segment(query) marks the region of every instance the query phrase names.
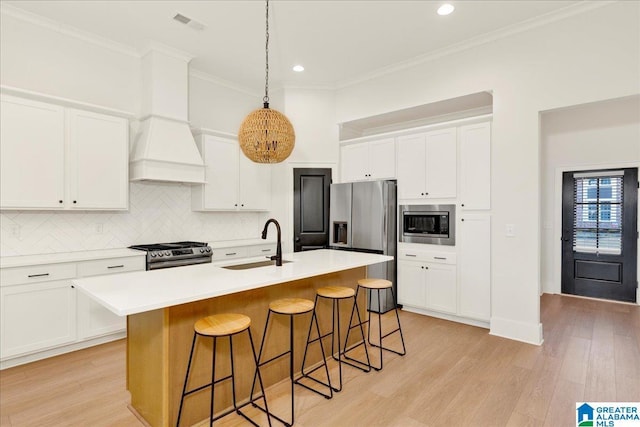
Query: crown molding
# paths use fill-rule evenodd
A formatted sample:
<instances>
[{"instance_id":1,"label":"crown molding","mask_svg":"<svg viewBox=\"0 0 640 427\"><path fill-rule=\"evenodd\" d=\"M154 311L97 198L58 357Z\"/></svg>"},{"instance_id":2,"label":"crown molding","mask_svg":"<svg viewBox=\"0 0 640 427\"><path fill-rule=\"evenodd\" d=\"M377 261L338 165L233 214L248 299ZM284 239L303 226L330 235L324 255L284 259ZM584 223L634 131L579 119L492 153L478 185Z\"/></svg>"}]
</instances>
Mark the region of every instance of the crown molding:
<instances>
[{"instance_id":1,"label":"crown molding","mask_svg":"<svg viewBox=\"0 0 640 427\"><path fill-rule=\"evenodd\" d=\"M262 94L248 87L241 85L235 83L215 76L203 71L194 68L190 68L189 76L231 89L254 97L262 98Z\"/></svg>"},{"instance_id":2,"label":"crown molding","mask_svg":"<svg viewBox=\"0 0 640 427\"><path fill-rule=\"evenodd\" d=\"M165 44L154 41L150 41L146 47L142 50L140 56L143 57L153 52L157 52L189 63L195 56L185 51L169 46Z\"/></svg>"},{"instance_id":3,"label":"crown molding","mask_svg":"<svg viewBox=\"0 0 640 427\"><path fill-rule=\"evenodd\" d=\"M586 1L567 6L561 9L502 28L468 40L445 47L423 55L385 67L380 68L360 77L337 82L335 86L336 90L342 89L377 78L396 72L408 69L418 65L474 48L493 41L524 32L605 6L615 3L621 0L605 0L603 1Z\"/></svg>"},{"instance_id":4,"label":"crown molding","mask_svg":"<svg viewBox=\"0 0 640 427\"><path fill-rule=\"evenodd\" d=\"M4 3L0 3L0 13L45 28L49 29L68 36L73 37L110 50L136 58L141 57L136 49L132 47L79 29L59 22L24 10Z\"/></svg>"}]
</instances>

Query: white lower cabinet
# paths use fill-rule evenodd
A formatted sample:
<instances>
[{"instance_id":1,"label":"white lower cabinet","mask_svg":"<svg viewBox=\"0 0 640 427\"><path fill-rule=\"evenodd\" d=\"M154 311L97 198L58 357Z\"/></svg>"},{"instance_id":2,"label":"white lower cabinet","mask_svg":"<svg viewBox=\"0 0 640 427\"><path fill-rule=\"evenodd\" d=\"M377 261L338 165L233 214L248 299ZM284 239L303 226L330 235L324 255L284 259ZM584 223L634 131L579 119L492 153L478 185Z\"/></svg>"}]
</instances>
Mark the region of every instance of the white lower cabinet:
<instances>
[{"instance_id":1,"label":"white lower cabinet","mask_svg":"<svg viewBox=\"0 0 640 427\"><path fill-rule=\"evenodd\" d=\"M3 368L91 345L91 340L103 342L123 336L126 329L126 318L114 314L82 293L72 285L72 278L85 277L132 271L145 270L145 257L143 253L139 256L105 258L88 261L64 262L2 268L0 272L0 358Z\"/></svg>"},{"instance_id":2,"label":"white lower cabinet","mask_svg":"<svg viewBox=\"0 0 640 427\"><path fill-rule=\"evenodd\" d=\"M424 261L435 256L427 253L415 253L416 260L403 259L403 255L414 255L401 253L398 263L398 303L417 308L432 310L445 313L455 314L457 309L456 265L452 264Z\"/></svg>"},{"instance_id":3,"label":"white lower cabinet","mask_svg":"<svg viewBox=\"0 0 640 427\"><path fill-rule=\"evenodd\" d=\"M17 355L74 342L77 336L76 331L76 316L75 309L76 294L69 280L60 280L14 286L0 287L1 311L1 332L0 357L3 359Z\"/></svg>"},{"instance_id":4,"label":"white lower cabinet","mask_svg":"<svg viewBox=\"0 0 640 427\"><path fill-rule=\"evenodd\" d=\"M491 288L490 290L491 276L490 268L491 264L491 239L490 214L463 214L458 221L458 242L459 248L458 273L460 290L459 309L459 315L484 321L489 321L491 312L490 302Z\"/></svg>"}]
</instances>

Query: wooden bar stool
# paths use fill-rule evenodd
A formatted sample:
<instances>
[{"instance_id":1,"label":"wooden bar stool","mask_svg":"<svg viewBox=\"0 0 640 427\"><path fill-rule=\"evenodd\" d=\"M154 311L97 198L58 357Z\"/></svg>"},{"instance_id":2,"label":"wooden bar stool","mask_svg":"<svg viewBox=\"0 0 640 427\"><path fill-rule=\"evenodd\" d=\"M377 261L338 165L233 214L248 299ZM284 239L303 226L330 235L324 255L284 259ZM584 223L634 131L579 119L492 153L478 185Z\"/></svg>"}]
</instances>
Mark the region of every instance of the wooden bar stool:
<instances>
[{"instance_id":1,"label":"wooden bar stool","mask_svg":"<svg viewBox=\"0 0 640 427\"><path fill-rule=\"evenodd\" d=\"M291 385L290 395L291 397L291 421L290 423L272 413L270 415L287 426L292 426L295 420L294 405L294 383L323 396L328 399L332 397L332 391L330 384L328 368L324 356L324 349L320 341L320 347L322 358L322 365L324 365L326 375L329 385L327 394L299 382L302 377L294 378L294 317L300 315L314 311L315 305L313 301L307 299L297 298L286 298L273 301L270 304L257 362L259 368L283 356L289 355L289 374ZM270 320L272 315L284 315L289 316L289 349L265 361L260 362L263 354L266 350L265 346L265 342ZM318 324L316 318L312 316L310 327L315 323L318 336L320 333ZM267 413L266 407L262 408L254 403L253 405ZM310 378L319 384L326 385L326 384L314 378ZM253 386L251 393L253 397Z\"/></svg>"},{"instance_id":2,"label":"wooden bar stool","mask_svg":"<svg viewBox=\"0 0 640 427\"><path fill-rule=\"evenodd\" d=\"M390 331L382 336L382 325L381 321L382 317L381 313L377 311L378 319L378 344L372 343L370 339L371 328L370 318L371 320L371 310L368 310L368 315L367 320L363 323L368 323L369 327L367 333L367 341L371 346L379 348L380 365L378 367L371 365L372 368L378 371L383 369L383 354L382 349L402 356L406 355L406 350L403 337L397 306L394 306L394 309L397 322L397 328ZM370 278L358 279L358 286L356 294L356 299L359 294L361 289L372 292L377 291L377 307L381 307L380 291L387 289L391 292L395 302L395 297L393 293L393 289L392 282L382 279ZM397 332L399 332L402 345L402 351L397 351L382 345L383 339ZM351 314L347 336L347 341L351 330L359 325L357 324L353 325L354 308ZM359 345L366 345L364 341Z\"/></svg>"},{"instance_id":3,"label":"wooden bar stool","mask_svg":"<svg viewBox=\"0 0 640 427\"><path fill-rule=\"evenodd\" d=\"M366 372L370 371L370 361L366 345L365 347L366 363L346 356L346 352L347 340L342 345L341 334L339 304L341 300L345 300L352 299L354 306L351 310L355 310L360 327L362 340L365 341L364 331L359 309L357 303L354 289L348 287L338 286L326 286L318 289L316 294L315 303L315 308L312 316L315 318L317 325L318 307L318 299L322 298L331 300L332 306L332 319L331 330L323 335L318 334L317 338L312 339L312 329L310 324L302 365L302 375L318 381L309 376L322 366L318 366L305 373L305 365L307 353L310 344L325 338L331 335L331 352L332 356L338 363L339 379L337 387L332 386L330 382L322 385L330 387L337 392L342 391L342 364L344 363ZM335 347L337 337L337 358Z\"/></svg>"},{"instance_id":4,"label":"wooden bar stool","mask_svg":"<svg viewBox=\"0 0 640 427\"><path fill-rule=\"evenodd\" d=\"M238 407L236 400L234 365L233 336L246 331L248 336L256 369L254 380L258 377L269 425L271 427L271 422L262 380L256 356L255 349L250 330L251 319L246 315L228 313L209 316L198 320L194 325L194 332L186 375L176 423L179 427L185 397L211 386L209 426L212 426L214 421L234 412L242 416L254 425L259 426L239 409L253 402L253 398ZM209 338L213 338L211 382L188 391L187 388L197 336ZM231 374L222 378L215 380L216 356L216 348L217 338L228 337L231 367ZM214 397L215 385L231 378L233 408L214 417Z\"/></svg>"}]
</instances>

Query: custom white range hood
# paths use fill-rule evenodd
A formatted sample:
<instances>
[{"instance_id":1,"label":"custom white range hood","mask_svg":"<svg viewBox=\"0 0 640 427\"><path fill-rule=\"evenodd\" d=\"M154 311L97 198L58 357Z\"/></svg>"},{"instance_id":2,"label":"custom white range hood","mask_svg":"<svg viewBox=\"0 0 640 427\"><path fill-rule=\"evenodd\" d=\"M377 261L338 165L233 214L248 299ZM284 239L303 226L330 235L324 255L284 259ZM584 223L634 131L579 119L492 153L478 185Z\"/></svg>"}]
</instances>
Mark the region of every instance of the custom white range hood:
<instances>
[{"instance_id":1,"label":"custom white range hood","mask_svg":"<svg viewBox=\"0 0 640 427\"><path fill-rule=\"evenodd\" d=\"M205 183L204 164L191 132L188 120L188 64L192 57L153 47L142 57L142 87L143 85L141 131L136 137L130 159L130 181L157 181L191 183Z\"/></svg>"}]
</instances>

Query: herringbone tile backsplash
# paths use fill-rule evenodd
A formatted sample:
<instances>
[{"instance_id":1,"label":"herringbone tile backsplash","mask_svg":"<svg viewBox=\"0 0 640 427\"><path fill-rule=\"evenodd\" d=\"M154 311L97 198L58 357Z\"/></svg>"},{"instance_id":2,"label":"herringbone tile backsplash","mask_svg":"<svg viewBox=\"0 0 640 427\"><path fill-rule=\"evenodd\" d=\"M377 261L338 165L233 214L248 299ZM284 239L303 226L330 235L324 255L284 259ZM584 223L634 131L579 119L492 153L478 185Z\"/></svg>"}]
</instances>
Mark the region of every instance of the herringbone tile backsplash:
<instances>
[{"instance_id":1,"label":"herringbone tile backsplash","mask_svg":"<svg viewBox=\"0 0 640 427\"><path fill-rule=\"evenodd\" d=\"M191 191L189 186L180 184L140 183L131 183L129 211L110 212L106 211L0 211L0 256L10 256L103 249L126 247L135 244L166 242L185 240L214 241L259 238L264 222L270 215L265 212L191 212Z\"/></svg>"}]
</instances>

